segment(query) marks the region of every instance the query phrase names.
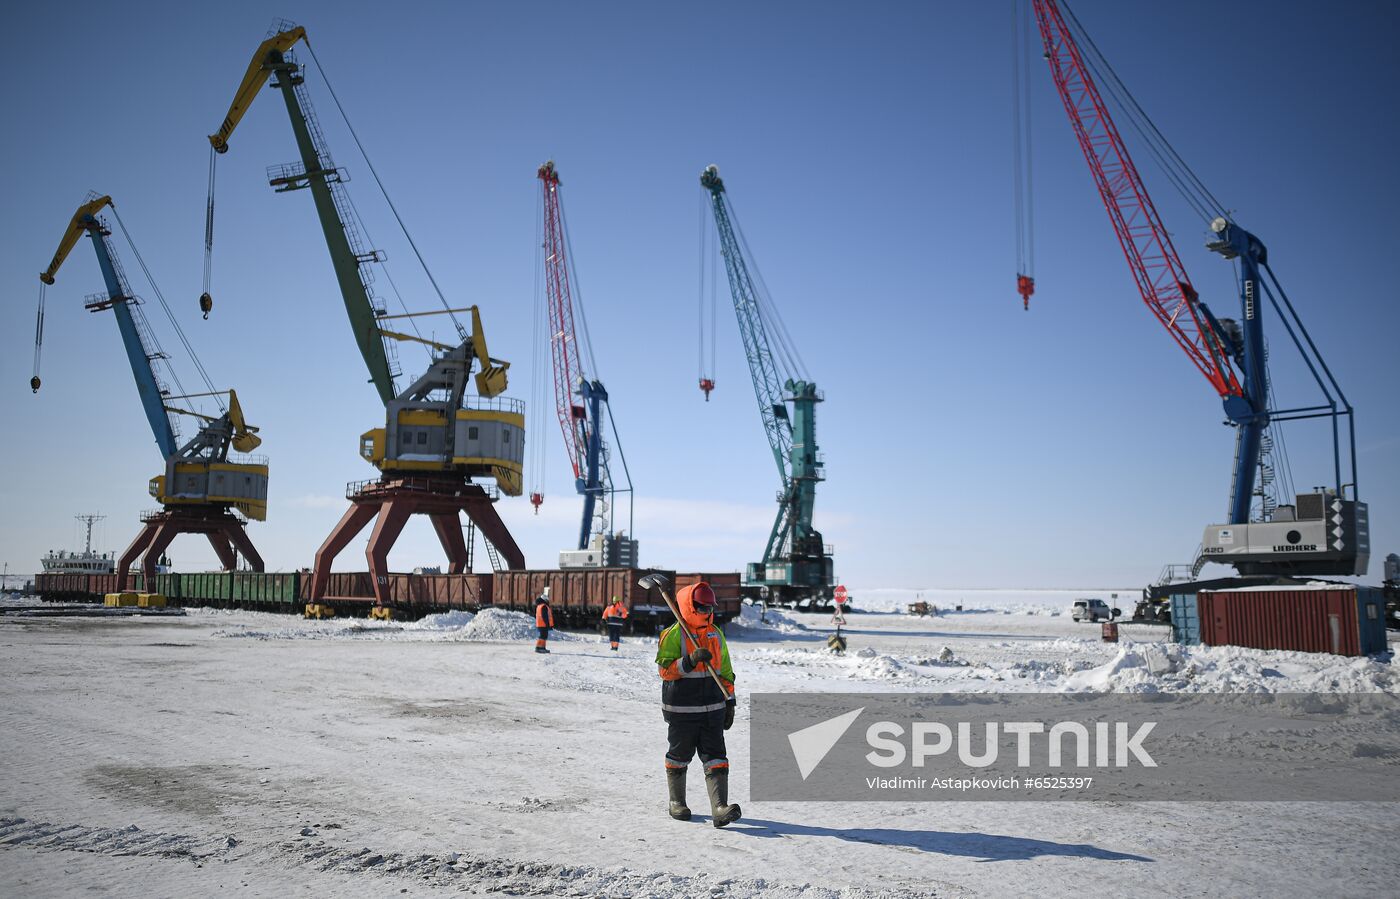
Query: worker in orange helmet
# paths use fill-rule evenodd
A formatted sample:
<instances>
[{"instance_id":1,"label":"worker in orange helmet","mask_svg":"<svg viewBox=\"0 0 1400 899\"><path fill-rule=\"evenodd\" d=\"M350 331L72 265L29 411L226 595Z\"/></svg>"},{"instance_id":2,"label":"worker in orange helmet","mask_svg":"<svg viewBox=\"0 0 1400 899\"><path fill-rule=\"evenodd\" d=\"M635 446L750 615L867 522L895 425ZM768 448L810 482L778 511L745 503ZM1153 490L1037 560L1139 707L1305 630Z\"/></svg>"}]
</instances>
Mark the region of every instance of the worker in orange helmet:
<instances>
[{"instance_id":1,"label":"worker in orange helmet","mask_svg":"<svg viewBox=\"0 0 1400 899\"><path fill-rule=\"evenodd\" d=\"M734 674L724 634L714 624L715 596L709 584L702 582L681 589L676 596L682 622L674 624L661 633L656 660L662 680L662 711L668 726L668 749L665 756L670 817L684 821L692 817L685 798L686 772L692 758L697 752L703 767L714 827L723 827L740 819L740 806L728 804L728 762L724 734L733 724L735 709ZM711 671L719 675L718 684Z\"/></svg>"},{"instance_id":2,"label":"worker in orange helmet","mask_svg":"<svg viewBox=\"0 0 1400 899\"><path fill-rule=\"evenodd\" d=\"M616 652L618 651L622 630L629 613L626 607L618 596L613 596L611 604L604 609L602 619L608 630L611 651Z\"/></svg>"},{"instance_id":3,"label":"worker in orange helmet","mask_svg":"<svg viewBox=\"0 0 1400 899\"><path fill-rule=\"evenodd\" d=\"M546 647L549 631L555 626L551 607L548 601L548 590L547 586L536 600L535 615L538 636L534 652L547 655L550 651Z\"/></svg>"}]
</instances>

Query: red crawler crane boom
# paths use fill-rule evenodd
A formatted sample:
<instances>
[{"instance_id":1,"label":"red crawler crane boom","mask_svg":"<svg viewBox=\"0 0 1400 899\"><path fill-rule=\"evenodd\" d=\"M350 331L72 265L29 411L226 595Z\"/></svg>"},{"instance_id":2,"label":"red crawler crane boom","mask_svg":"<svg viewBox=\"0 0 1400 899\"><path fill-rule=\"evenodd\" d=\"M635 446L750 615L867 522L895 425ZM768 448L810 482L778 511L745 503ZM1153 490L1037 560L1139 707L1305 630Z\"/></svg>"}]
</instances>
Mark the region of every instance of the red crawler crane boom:
<instances>
[{"instance_id":1,"label":"red crawler crane boom","mask_svg":"<svg viewBox=\"0 0 1400 899\"><path fill-rule=\"evenodd\" d=\"M1087 70L1079 48L1055 0L1034 0L1034 10L1053 78L1144 302L1221 396L1243 396L1243 390L1227 354L1207 322L1182 263L1097 88Z\"/></svg>"},{"instance_id":2,"label":"red crawler crane boom","mask_svg":"<svg viewBox=\"0 0 1400 899\"><path fill-rule=\"evenodd\" d=\"M553 380L557 415L575 478L581 477L581 461L584 457L578 423L586 417L585 407L574 400L574 388L583 378L583 370L579 355L574 323L572 298L562 217L558 194L559 176L551 160L540 167L536 176L542 183L543 213L543 251L547 306L548 335L553 367ZM537 507L536 494L530 499Z\"/></svg>"}]
</instances>

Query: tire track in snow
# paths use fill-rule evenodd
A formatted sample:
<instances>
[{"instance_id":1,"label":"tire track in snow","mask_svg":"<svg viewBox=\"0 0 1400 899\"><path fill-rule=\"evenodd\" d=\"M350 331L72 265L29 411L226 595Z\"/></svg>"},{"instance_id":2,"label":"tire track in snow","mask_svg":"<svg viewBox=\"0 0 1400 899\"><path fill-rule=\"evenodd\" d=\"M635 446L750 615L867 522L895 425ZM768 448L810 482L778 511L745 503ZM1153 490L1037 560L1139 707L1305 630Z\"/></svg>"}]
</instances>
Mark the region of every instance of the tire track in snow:
<instances>
[{"instance_id":1,"label":"tire track in snow","mask_svg":"<svg viewBox=\"0 0 1400 899\"><path fill-rule=\"evenodd\" d=\"M703 895L720 899L759 897L778 899L882 899L895 896L934 899L951 893L868 890L861 888L837 889L758 878L679 875L542 862L526 862L454 852L442 853L377 852L368 847L335 846L321 839L288 840L260 846L246 845L231 836L196 836L143 830L135 825L113 828L32 821L21 817L0 817L0 846L8 850L27 848L42 851L75 851L105 855L187 860L198 865L212 859L248 865L267 873L266 864L310 868L329 875L363 875L411 880L421 885L512 895L590 896L645 896L657 899L678 899Z\"/></svg>"}]
</instances>

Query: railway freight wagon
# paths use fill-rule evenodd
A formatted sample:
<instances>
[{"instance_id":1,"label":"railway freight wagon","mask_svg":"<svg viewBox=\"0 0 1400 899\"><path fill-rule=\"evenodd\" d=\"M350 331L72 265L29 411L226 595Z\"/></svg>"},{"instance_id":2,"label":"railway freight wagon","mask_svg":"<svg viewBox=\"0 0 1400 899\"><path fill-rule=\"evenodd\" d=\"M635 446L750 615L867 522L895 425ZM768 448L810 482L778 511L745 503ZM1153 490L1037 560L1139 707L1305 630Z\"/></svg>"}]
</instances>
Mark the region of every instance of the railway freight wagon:
<instances>
[{"instance_id":1,"label":"railway freight wagon","mask_svg":"<svg viewBox=\"0 0 1400 899\"><path fill-rule=\"evenodd\" d=\"M621 598L630 611L629 628L635 632L650 633L673 620L659 589L639 587L638 580L646 574L661 573L679 588L704 580L712 583L718 599L717 618L721 624L737 616L740 607L738 574L677 574L668 570L625 568L507 571L490 574L391 574L385 581L389 602L398 617L408 618L457 609L473 611L492 604L532 615L535 599L547 588L559 627L601 627L601 613L614 596ZM162 593L171 605L217 607L300 614L310 600L310 571L288 573L202 572L157 575L154 592ZM36 592L46 601L102 601L106 593L116 592L116 574L38 574L35 583ZM368 572L331 573L325 603L342 615L366 615L375 604L373 585ZM143 577L133 572L127 590L143 591Z\"/></svg>"},{"instance_id":2,"label":"railway freight wagon","mask_svg":"<svg viewBox=\"0 0 1400 899\"><path fill-rule=\"evenodd\" d=\"M491 574L390 574L386 576L385 587L389 604L400 617L414 617L452 610L477 610L492 603L493 581ZM336 609L338 613L364 614L375 604L375 597L372 580L369 572L331 573L326 595L321 602ZM303 604L310 602L311 573L302 573L298 600Z\"/></svg>"},{"instance_id":3,"label":"railway freight wagon","mask_svg":"<svg viewBox=\"0 0 1400 899\"><path fill-rule=\"evenodd\" d=\"M709 583L716 597L719 613L727 616L726 620L737 616L741 605L741 576L739 572L729 572L725 573L677 573L674 584L676 590L703 581Z\"/></svg>"},{"instance_id":4,"label":"railway freight wagon","mask_svg":"<svg viewBox=\"0 0 1400 899\"><path fill-rule=\"evenodd\" d=\"M620 598L629 611L628 628L635 632L652 632L659 625L673 620L659 589L639 587L638 580L647 574L660 573L674 583L675 573L667 570L628 568L590 568L584 569L517 571L499 571L494 573L496 606L529 613L533 611L536 598L548 588L550 604L558 625L564 627L596 628L601 626L601 614L614 596Z\"/></svg>"},{"instance_id":5,"label":"railway freight wagon","mask_svg":"<svg viewBox=\"0 0 1400 899\"><path fill-rule=\"evenodd\" d=\"M77 573L40 573L35 575L35 593L44 601L102 601L102 594L95 597L89 585L96 579L109 576ZM115 584L115 575L111 575L113 582Z\"/></svg>"},{"instance_id":6,"label":"railway freight wagon","mask_svg":"<svg viewBox=\"0 0 1400 899\"><path fill-rule=\"evenodd\" d=\"M113 573L99 574L77 573L40 573L35 576L34 591L43 601L88 602L102 602L106 594L117 592L117 575ZM144 592L144 579L141 573L134 571L128 580L127 591ZM157 577L179 577L169 575Z\"/></svg>"}]
</instances>

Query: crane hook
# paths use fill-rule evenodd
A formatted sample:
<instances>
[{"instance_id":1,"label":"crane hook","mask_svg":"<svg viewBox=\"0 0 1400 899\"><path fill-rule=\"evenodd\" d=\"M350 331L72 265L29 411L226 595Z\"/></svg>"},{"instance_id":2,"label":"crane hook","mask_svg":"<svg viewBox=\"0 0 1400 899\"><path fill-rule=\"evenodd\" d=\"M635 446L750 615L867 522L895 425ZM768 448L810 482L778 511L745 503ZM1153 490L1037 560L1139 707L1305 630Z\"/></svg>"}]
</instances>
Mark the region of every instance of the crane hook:
<instances>
[{"instance_id":1,"label":"crane hook","mask_svg":"<svg viewBox=\"0 0 1400 899\"><path fill-rule=\"evenodd\" d=\"M1029 300L1034 292L1034 278L1026 275L1017 274L1017 292L1022 296L1024 309L1028 312Z\"/></svg>"},{"instance_id":2,"label":"crane hook","mask_svg":"<svg viewBox=\"0 0 1400 899\"><path fill-rule=\"evenodd\" d=\"M213 304L212 296L207 291L199 296L199 307L203 314L203 319L208 320Z\"/></svg>"},{"instance_id":3,"label":"crane hook","mask_svg":"<svg viewBox=\"0 0 1400 899\"><path fill-rule=\"evenodd\" d=\"M33 392L37 394L39 392L41 381L39 377L36 375L31 378L30 385Z\"/></svg>"}]
</instances>

